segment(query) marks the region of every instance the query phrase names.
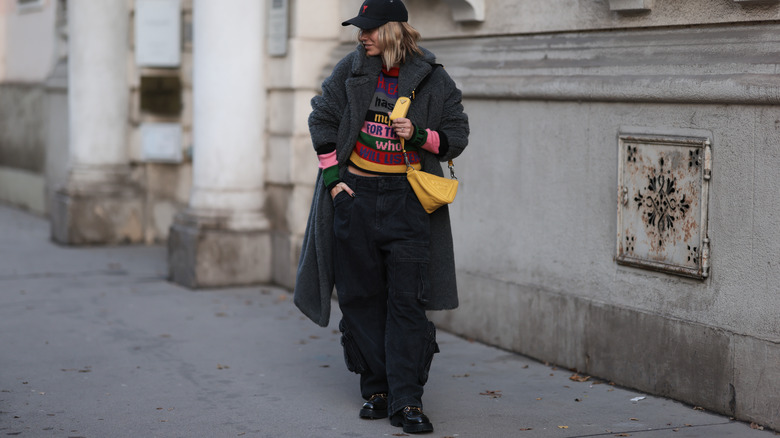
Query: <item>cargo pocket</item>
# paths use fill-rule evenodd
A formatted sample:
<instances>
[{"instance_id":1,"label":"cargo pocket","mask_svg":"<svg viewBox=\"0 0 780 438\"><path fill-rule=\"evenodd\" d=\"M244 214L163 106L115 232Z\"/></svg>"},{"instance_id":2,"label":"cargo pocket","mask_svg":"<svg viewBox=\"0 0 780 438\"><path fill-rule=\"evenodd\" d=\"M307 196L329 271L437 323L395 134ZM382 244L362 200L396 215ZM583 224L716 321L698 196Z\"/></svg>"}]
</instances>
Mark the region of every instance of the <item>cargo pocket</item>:
<instances>
[{"instance_id":1,"label":"cargo pocket","mask_svg":"<svg viewBox=\"0 0 780 438\"><path fill-rule=\"evenodd\" d=\"M361 375L367 371L367 364L354 339L351 332L343 320L341 320L339 324L339 329L342 333L341 344L344 350L344 356L346 365L348 370Z\"/></svg>"},{"instance_id":2,"label":"cargo pocket","mask_svg":"<svg viewBox=\"0 0 780 438\"><path fill-rule=\"evenodd\" d=\"M421 361L422 367L419 374L420 378L420 384L425 385L428 379L429 373L433 358L435 353L439 353L440 351L439 347L436 341L436 330L434 324L428 320L425 336L425 347L423 360Z\"/></svg>"},{"instance_id":3,"label":"cargo pocket","mask_svg":"<svg viewBox=\"0 0 780 438\"><path fill-rule=\"evenodd\" d=\"M388 265L388 273L390 280L392 291L400 295L413 296L423 304L427 304L429 300L428 269L429 257L428 255L429 251L427 243L413 244L415 243L409 243L405 244L398 244L393 250L392 262Z\"/></svg>"}]
</instances>

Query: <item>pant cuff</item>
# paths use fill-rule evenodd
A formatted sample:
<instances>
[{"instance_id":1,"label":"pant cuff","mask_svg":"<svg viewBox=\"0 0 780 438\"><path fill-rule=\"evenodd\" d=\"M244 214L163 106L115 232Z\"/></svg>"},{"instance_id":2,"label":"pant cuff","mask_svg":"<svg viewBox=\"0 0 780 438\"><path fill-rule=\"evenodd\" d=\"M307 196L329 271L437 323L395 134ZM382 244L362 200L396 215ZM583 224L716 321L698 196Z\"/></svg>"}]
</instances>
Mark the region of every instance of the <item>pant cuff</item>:
<instances>
[{"instance_id":1,"label":"pant cuff","mask_svg":"<svg viewBox=\"0 0 780 438\"><path fill-rule=\"evenodd\" d=\"M423 408L422 402L411 397L406 397L401 399L395 400L388 406L389 414L392 415L400 411L405 407L410 406L417 407L421 409Z\"/></svg>"}]
</instances>

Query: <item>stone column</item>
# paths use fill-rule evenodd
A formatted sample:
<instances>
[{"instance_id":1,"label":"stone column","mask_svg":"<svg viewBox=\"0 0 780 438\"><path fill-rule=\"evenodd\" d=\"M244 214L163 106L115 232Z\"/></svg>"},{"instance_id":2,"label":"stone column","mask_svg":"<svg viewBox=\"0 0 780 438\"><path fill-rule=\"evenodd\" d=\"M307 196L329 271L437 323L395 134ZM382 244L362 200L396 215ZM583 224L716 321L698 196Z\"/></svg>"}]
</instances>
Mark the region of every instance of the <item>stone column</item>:
<instances>
[{"instance_id":1,"label":"stone column","mask_svg":"<svg viewBox=\"0 0 780 438\"><path fill-rule=\"evenodd\" d=\"M266 93L264 79L265 3L254 0L233 0L229 1L195 0L193 4L193 186L188 209L176 216L169 237L169 268L172 281L193 288L248 284L270 281L271 248L269 226L263 210L264 202Z\"/></svg>"},{"instance_id":2,"label":"stone column","mask_svg":"<svg viewBox=\"0 0 780 438\"><path fill-rule=\"evenodd\" d=\"M55 241L68 244L98 244L142 241L143 205L139 190L131 183L127 151L129 88L127 76L129 15L127 3L123 1L76 1L68 3L68 28L69 42L68 65L68 127L69 135L68 172L65 184L56 194L52 206L52 236Z\"/></svg>"}]
</instances>

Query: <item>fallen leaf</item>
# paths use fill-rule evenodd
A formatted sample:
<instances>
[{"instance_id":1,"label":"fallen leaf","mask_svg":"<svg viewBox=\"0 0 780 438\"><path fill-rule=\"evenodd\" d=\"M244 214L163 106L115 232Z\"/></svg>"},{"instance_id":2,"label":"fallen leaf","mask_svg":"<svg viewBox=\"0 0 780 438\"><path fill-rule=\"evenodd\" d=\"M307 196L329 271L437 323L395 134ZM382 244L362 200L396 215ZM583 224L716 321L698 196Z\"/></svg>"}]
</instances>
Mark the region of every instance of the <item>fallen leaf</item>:
<instances>
[{"instance_id":1,"label":"fallen leaf","mask_svg":"<svg viewBox=\"0 0 780 438\"><path fill-rule=\"evenodd\" d=\"M558 425L560 426L556 426L560 429L568 429L569 427L570 426L566 426Z\"/></svg>"},{"instance_id":2,"label":"fallen leaf","mask_svg":"<svg viewBox=\"0 0 780 438\"><path fill-rule=\"evenodd\" d=\"M583 401L579 398L576 398L575 401L576 402L580 402Z\"/></svg>"},{"instance_id":3,"label":"fallen leaf","mask_svg":"<svg viewBox=\"0 0 780 438\"><path fill-rule=\"evenodd\" d=\"M753 423L750 424L750 428L753 429L760 430L764 430L764 427L759 425L758 424L753 422Z\"/></svg>"},{"instance_id":4,"label":"fallen leaf","mask_svg":"<svg viewBox=\"0 0 780 438\"><path fill-rule=\"evenodd\" d=\"M639 421L639 419L635 418L631 417L633 418L630 418L630 421Z\"/></svg>"},{"instance_id":5,"label":"fallen leaf","mask_svg":"<svg viewBox=\"0 0 780 438\"><path fill-rule=\"evenodd\" d=\"M529 367L529 365L525 365L521 368L526 369L530 368Z\"/></svg>"},{"instance_id":6,"label":"fallen leaf","mask_svg":"<svg viewBox=\"0 0 780 438\"><path fill-rule=\"evenodd\" d=\"M615 435L617 437L630 437L631 435L626 433L623 433Z\"/></svg>"},{"instance_id":7,"label":"fallen leaf","mask_svg":"<svg viewBox=\"0 0 780 438\"><path fill-rule=\"evenodd\" d=\"M518 430L522 431L530 431L534 429L532 428L522 428Z\"/></svg>"},{"instance_id":8,"label":"fallen leaf","mask_svg":"<svg viewBox=\"0 0 780 438\"><path fill-rule=\"evenodd\" d=\"M573 381L580 382L584 382L588 381L591 377L589 376L580 376L580 375L576 373L569 378L569 379Z\"/></svg>"},{"instance_id":9,"label":"fallen leaf","mask_svg":"<svg viewBox=\"0 0 780 438\"><path fill-rule=\"evenodd\" d=\"M220 370L224 369L228 369L231 368L227 365L223 365L218 363L217 365L217 369Z\"/></svg>"},{"instance_id":10,"label":"fallen leaf","mask_svg":"<svg viewBox=\"0 0 780 438\"><path fill-rule=\"evenodd\" d=\"M704 411L704 408L702 407L697 406L693 408L694 410L703 411Z\"/></svg>"},{"instance_id":11,"label":"fallen leaf","mask_svg":"<svg viewBox=\"0 0 780 438\"><path fill-rule=\"evenodd\" d=\"M500 390L492 391L494 390L488 390L485 392L479 394L482 395L486 395L491 397L492 398L500 398L502 395Z\"/></svg>"},{"instance_id":12,"label":"fallen leaf","mask_svg":"<svg viewBox=\"0 0 780 438\"><path fill-rule=\"evenodd\" d=\"M674 432L678 432L679 430L679 428L675 428L671 430Z\"/></svg>"}]
</instances>

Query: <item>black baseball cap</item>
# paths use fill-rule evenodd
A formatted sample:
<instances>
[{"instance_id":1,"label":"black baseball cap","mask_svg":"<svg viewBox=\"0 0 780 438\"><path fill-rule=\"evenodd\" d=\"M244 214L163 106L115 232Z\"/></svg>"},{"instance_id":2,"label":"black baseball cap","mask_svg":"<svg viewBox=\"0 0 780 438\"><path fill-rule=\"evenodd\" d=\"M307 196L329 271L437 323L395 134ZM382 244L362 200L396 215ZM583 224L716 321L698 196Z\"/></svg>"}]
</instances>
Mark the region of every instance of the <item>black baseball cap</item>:
<instances>
[{"instance_id":1,"label":"black baseball cap","mask_svg":"<svg viewBox=\"0 0 780 438\"><path fill-rule=\"evenodd\" d=\"M353 25L363 30L373 29L392 21L399 22L408 22L408 12L401 0L365 0L360 9L359 14L355 17L342 23L342 26Z\"/></svg>"}]
</instances>

